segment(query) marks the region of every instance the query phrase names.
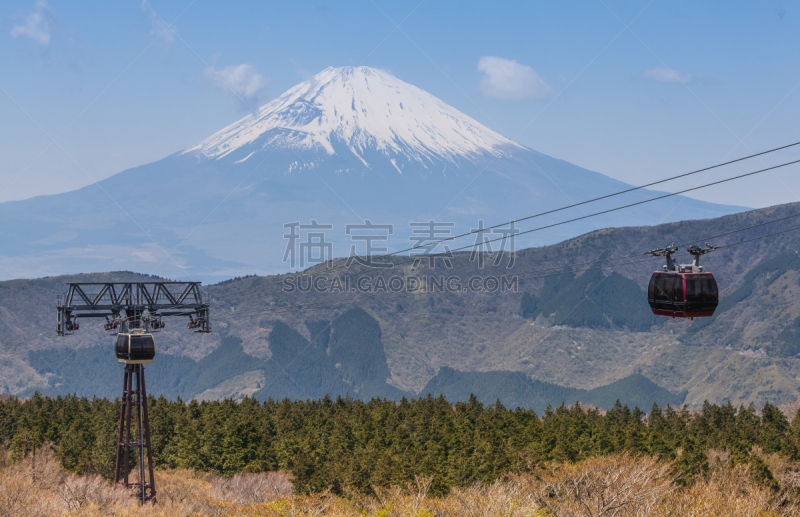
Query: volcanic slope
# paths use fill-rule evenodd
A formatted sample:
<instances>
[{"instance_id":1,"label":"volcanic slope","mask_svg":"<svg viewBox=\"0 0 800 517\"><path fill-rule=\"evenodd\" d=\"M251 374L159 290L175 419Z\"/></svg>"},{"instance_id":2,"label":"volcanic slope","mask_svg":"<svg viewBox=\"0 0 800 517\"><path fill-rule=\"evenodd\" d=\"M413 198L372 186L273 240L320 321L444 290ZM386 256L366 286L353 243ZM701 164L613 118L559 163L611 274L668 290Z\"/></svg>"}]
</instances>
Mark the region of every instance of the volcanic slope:
<instances>
[{"instance_id":1,"label":"volcanic slope","mask_svg":"<svg viewBox=\"0 0 800 517\"><path fill-rule=\"evenodd\" d=\"M384 231L389 249L407 248L416 240L409 223L435 221L457 233L539 212L631 188L627 184L529 149L490 129L432 95L381 70L367 67L327 68L251 114L192 146L158 161L115 174L97 184L62 194L0 204L3 237L0 241L0 279L25 278L90 271L133 270L212 282L256 272L263 274L307 267L296 248L310 230L295 226L294 257L285 250L292 225L320 225L334 256L347 256L354 241L345 229L348 224L392 225ZM555 243L598 228L710 218L743 210L678 196L518 237L518 247ZM659 196L655 191L641 190L591 205L598 211ZM535 220L534 227L587 214L581 207Z\"/></svg>"}]
</instances>

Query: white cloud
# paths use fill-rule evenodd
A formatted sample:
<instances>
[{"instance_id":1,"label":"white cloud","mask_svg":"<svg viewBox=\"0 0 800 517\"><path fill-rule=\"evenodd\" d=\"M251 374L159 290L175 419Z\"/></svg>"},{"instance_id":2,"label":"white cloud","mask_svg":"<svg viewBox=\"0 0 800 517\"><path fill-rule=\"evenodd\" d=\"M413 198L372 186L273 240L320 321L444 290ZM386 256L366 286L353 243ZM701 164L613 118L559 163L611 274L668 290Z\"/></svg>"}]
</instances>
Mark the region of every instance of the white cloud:
<instances>
[{"instance_id":1,"label":"white cloud","mask_svg":"<svg viewBox=\"0 0 800 517\"><path fill-rule=\"evenodd\" d=\"M23 25L14 25L11 31L11 36L16 37L21 36L30 38L43 47L48 47L51 41L51 34L52 26L55 20L55 13L52 7L44 0L36 0L34 11L29 12Z\"/></svg>"},{"instance_id":2,"label":"white cloud","mask_svg":"<svg viewBox=\"0 0 800 517\"><path fill-rule=\"evenodd\" d=\"M690 74L681 72L674 69L663 67L656 67L651 69L650 69L643 72L643 77L650 80L663 83L690 83L694 81L694 78Z\"/></svg>"},{"instance_id":3,"label":"white cloud","mask_svg":"<svg viewBox=\"0 0 800 517\"><path fill-rule=\"evenodd\" d=\"M206 68L203 72L203 77L217 90L222 93L234 96L240 100L245 101L257 100L270 84L269 79L258 73L251 64L243 64L230 66L218 69L211 67Z\"/></svg>"},{"instance_id":4,"label":"white cloud","mask_svg":"<svg viewBox=\"0 0 800 517\"><path fill-rule=\"evenodd\" d=\"M484 96L505 100L523 100L543 98L547 97L552 93L552 89L531 67L523 65L515 61L498 57L486 56L480 58L477 69L485 74L479 84L479 89Z\"/></svg>"},{"instance_id":5,"label":"white cloud","mask_svg":"<svg viewBox=\"0 0 800 517\"><path fill-rule=\"evenodd\" d=\"M168 51L174 41L174 31L175 27L170 27L163 19L159 17L150 4L149 0L141 0L141 6L142 10L148 17L150 21L150 34L156 36L164 47L165 47Z\"/></svg>"}]
</instances>

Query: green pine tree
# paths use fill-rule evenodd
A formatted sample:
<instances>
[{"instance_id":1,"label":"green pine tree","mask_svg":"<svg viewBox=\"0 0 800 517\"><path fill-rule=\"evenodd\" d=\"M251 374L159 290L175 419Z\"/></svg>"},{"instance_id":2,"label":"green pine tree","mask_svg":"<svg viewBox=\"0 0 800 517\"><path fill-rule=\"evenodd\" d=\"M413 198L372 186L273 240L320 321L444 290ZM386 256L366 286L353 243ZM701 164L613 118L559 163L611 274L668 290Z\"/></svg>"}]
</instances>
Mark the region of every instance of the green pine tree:
<instances>
[{"instance_id":1,"label":"green pine tree","mask_svg":"<svg viewBox=\"0 0 800 517\"><path fill-rule=\"evenodd\" d=\"M685 485L690 485L699 479L703 478L708 472L709 467L707 459L706 451L700 446L696 442L691 436L687 436L684 440L682 450L680 455L674 463L674 468L679 476L678 482Z\"/></svg>"}]
</instances>

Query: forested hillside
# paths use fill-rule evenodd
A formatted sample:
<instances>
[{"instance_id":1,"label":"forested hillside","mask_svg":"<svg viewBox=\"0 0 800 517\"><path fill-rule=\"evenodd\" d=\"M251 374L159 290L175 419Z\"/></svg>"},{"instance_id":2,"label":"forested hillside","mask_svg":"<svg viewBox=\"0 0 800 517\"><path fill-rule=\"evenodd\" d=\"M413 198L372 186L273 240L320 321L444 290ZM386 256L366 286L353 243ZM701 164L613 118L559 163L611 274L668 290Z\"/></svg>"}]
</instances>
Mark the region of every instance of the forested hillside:
<instances>
[{"instance_id":1,"label":"forested hillside","mask_svg":"<svg viewBox=\"0 0 800 517\"><path fill-rule=\"evenodd\" d=\"M540 418L534 411L507 408L500 404L485 406L474 398L453 404L445 399L429 397L396 402L373 400L369 402L326 398L314 401L270 401L260 404L251 398L187 404L152 398L149 402L155 464L160 468L185 468L225 475L238 473L283 470L291 472L296 489L302 492L332 490L341 493L344 487L367 493L374 487L412 484L416 476L433 476L431 490L434 495L478 482L491 483L507 473L529 471L548 461L569 462L621 452L649 454L664 459L677 459L675 466L681 482L689 484L708 470L708 450L729 451L735 463L749 465L762 483L775 483L758 453L777 453L793 461L800 459L800 417L790 424L777 407L766 405L758 416L754 407L705 405L699 413L653 406L649 414L617 404L604 414L577 406L548 408ZM113 476L119 401L71 397L53 399L36 396L24 402L14 398L0 403L0 440L10 444L11 455L24 456L32 447L54 442L58 459L66 471Z\"/></svg>"}]
</instances>

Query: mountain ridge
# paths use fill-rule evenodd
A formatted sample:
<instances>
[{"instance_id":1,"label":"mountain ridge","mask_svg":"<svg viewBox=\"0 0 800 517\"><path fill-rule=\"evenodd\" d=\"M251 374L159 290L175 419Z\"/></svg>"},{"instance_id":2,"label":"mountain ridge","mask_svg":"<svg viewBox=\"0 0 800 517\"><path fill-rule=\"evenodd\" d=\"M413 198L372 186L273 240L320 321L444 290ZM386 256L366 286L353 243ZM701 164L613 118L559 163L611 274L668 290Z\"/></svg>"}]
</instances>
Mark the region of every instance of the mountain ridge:
<instances>
[{"instance_id":1,"label":"mountain ridge","mask_svg":"<svg viewBox=\"0 0 800 517\"><path fill-rule=\"evenodd\" d=\"M597 260L611 251L625 250L625 254L644 252L667 243L699 240L728 233L710 243L721 246L748 241L704 256L704 266L715 275L723 293L718 315L701 329L694 322L651 317L643 290L660 261L627 264L608 274L589 271L539 278L521 275L517 292L447 292L428 295L377 296L355 303L376 322L391 378L359 380L358 364L348 366L346 353L330 364L329 343L320 329L354 307L351 294L280 292L282 277L251 276L204 287L213 304L213 333L200 336L186 330L180 322L169 322L158 338L160 357L175 361L200 362L230 338L241 340L242 369L230 370L231 377L214 386L204 386L204 397L237 396L262 390L268 376L257 374L251 365L271 358L271 332L283 325L299 348L308 347L318 373L306 376L316 379L341 379L336 364L352 373L350 388L394 390L418 394L443 366L464 372L514 371L541 382L589 390L640 373L671 393L687 393L685 403L697 408L705 401L739 404L787 403L800 399L800 262L795 258L800 248L800 232L790 231L762 239L763 235L793 229L798 220L785 218L800 213L800 204L790 204L702 221L685 221L657 226L598 230L555 245L516 251L515 272L547 270ZM48 377L32 367L33 362L52 363L109 337L91 322L83 322L88 334L66 338L50 338L55 322L53 299L64 292L66 281L120 281L149 278L138 274L120 272L0 282L0 392L15 392L49 386ZM480 270L467 253L456 253L447 274L465 278L495 274L492 268ZM418 269L409 264L379 274L422 276L441 274L423 261ZM729 235L730 231L780 219L784 220ZM306 360L289 364L291 375L302 378L305 370L291 370ZM375 352L375 339L361 342ZM112 379L109 389L117 390L117 382ZM292 387L290 380L275 382ZM502 274L510 273L503 262Z\"/></svg>"}]
</instances>

